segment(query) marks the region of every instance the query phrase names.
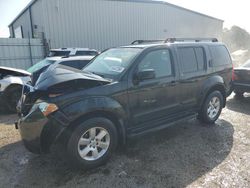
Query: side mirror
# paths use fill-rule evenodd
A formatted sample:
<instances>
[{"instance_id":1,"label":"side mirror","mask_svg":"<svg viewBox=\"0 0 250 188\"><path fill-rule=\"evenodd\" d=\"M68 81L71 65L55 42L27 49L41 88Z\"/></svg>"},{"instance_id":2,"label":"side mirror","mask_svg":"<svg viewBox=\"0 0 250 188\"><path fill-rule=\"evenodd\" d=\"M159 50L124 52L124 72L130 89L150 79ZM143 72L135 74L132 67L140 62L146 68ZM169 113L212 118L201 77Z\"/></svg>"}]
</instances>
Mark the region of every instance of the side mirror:
<instances>
[{"instance_id":1,"label":"side mirror","mask_svg":"<svg viewBox=\"0 0 250 188\"><path fill-rule=\"evenodd\" d=\"M155 77L155 70L151 69L145 69L143 70L138 72L137 75L137 79L140 81L152 79L156 78Z\"/></svg>"}]
</instances>

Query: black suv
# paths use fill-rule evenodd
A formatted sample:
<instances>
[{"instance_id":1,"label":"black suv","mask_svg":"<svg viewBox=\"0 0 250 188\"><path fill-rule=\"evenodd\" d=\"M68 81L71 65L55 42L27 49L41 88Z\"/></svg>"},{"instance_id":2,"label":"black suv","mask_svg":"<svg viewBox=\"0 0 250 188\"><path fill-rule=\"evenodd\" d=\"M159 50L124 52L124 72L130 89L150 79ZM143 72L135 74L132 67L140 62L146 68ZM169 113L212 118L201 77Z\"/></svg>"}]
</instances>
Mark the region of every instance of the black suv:
<instances>
[{"instance_id":1,"label":"black suv","mask_svg":"<svg viewBox=\"0 0 250 188\"><path fill-rule=\"evenodd\" d=\"M169 39L165 41L137 41L138 44L109 49L100 54L81 71L72 68L61 66L50 68L39 77L35 87L25 86L21 100L18 106L20 119L15 125L20 131L24 143L27 149L35 153L47 152L53 143L61 143L65 148L66 153L71 163L82 167L94 167L102 164L107 161L111 153L116 147L118 143L125 143L128 137L155 130L161 129L175 122L198 116L201 121L210 124L216 121L226 103L226 97L230 89L232 74L232 61L225 45L214 40L202 39L186 40Z\"/></svg>"}]
</instances>

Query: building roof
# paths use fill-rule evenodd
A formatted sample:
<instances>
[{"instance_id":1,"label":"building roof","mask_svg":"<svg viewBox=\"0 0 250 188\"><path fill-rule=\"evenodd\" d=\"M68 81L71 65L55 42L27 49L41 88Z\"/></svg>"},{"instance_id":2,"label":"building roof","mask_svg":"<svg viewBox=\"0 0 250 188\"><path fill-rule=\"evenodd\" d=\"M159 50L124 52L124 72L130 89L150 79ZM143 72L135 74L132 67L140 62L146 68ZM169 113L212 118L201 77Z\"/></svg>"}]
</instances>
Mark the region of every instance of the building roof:
<instances>
[{"instance_id":1,"label":"building roof","mask_svg":"<svg viewBox=\"0 0 250 188\"><path fill-rule=\"evenodd\" d=\"M162 0L106 0L109 1L119 1L135 3L146 3L159 4L163 4L167 5L180 9L188 11L193 13L199 15L213 19L223 22L224 22L224 20L210 16L205 14L188 9L183 7L172 4ZM38 0L33 0L19 13L9 25L9 27L24 13Z\"/></svg>"}]
</instances>

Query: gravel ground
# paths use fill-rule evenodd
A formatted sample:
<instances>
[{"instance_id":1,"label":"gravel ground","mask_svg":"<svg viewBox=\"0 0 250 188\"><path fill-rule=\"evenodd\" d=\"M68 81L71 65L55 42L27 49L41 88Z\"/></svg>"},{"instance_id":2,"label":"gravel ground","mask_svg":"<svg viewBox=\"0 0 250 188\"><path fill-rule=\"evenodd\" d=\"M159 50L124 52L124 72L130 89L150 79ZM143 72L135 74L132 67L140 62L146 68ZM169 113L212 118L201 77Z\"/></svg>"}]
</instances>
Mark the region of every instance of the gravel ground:
<instances>
[{"instance_id":1,"label":"gravel ground","mask_svg":"<svg viewBox=\"0 0 250 188\"><path fill-rule=\"evenodd\" d=\"M227 107L223 110L219 120L212 126L205 125L196 120L191 120L187 122L173 126L159 132L130 140L127 146L115 152L110 161L104 166L88 171L76 171L69 168L62 159L63 155L58 158L57 152L52 152L52 154L39 156L29 153L24 147L20 139L18 131L14 128L13 123L16 117L15 115L0 115L0 187L95 187L190 187L205 187L209 188L224 187L250 187L250 95L240 100L235 99L233 95L228 98Z\"/></svg>"}]
</instances>

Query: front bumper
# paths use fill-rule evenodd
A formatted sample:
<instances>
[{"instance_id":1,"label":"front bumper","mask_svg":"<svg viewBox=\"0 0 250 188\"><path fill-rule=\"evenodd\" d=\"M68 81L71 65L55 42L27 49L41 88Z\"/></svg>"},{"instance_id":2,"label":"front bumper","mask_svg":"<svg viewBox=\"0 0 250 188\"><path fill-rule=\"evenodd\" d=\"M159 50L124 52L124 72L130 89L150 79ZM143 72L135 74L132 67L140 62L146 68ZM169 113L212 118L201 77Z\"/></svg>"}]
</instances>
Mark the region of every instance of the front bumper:
<instances>
[{"instance_id":1,"label":"front bumper","mask_svg":"<svg viewBox=\"0 0 250 188\"><path fill-rule=\"evenodd\" d=\"M19 129L20 134L22 139L25 146L30 152L37 153L45 153L49 152L50 146L58 139L69 123L68 119L67 118L62 112L58 111L55 112L47 117L43 115L43 114L39 108L40 107L33 107L36 105L34 105L27 116L23 117L20 118L15 124L16 128Z\"/></svg>"},{"instance_id":2,"label":"front bumper","mask_svg":"<svg viewBox=\"0 0 250 188\"><path fill-rule=\"evenodd\" d=\"M234 82L233 85L234 91L246 92L250 92L250 84L242 83Z\"/></svg>"}]
</instances>

